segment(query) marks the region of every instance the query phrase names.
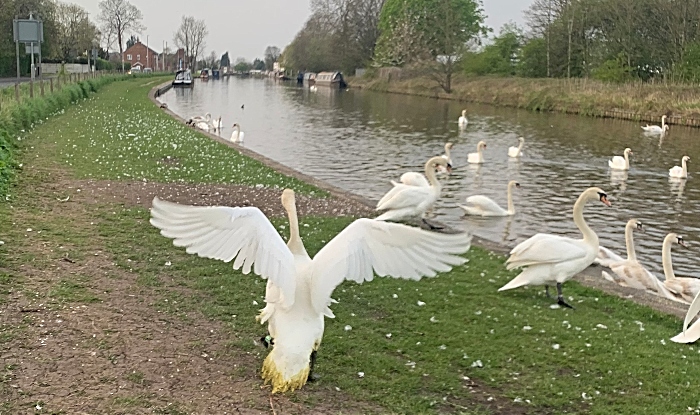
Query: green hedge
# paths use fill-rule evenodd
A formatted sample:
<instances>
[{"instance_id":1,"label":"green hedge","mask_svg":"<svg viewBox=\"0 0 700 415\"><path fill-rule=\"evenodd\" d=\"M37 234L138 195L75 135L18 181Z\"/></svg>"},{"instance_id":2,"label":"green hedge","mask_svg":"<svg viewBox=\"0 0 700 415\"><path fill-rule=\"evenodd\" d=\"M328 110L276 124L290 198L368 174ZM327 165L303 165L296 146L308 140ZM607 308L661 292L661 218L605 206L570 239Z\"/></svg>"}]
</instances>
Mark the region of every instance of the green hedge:
<instances>
[{"instance_id":1,"label":"green hedge","mask_svg":"<svg viewBox=\"0 0 700 415\"><path fill-rule=\"evenodd\" d=\"M15 173L19 166L15 156L19 146L18 136L30 129L36 124L40 123L48 117L59 112L70 105L88 97L105 85L119 79L124 79L124 76L104 76L99 78L91 79L63 86L60 90L42 97L37 97L23 100L21 104L17 105L4 106L0 112L0 201L5 201Z\"/></svg>"}]
</instances>

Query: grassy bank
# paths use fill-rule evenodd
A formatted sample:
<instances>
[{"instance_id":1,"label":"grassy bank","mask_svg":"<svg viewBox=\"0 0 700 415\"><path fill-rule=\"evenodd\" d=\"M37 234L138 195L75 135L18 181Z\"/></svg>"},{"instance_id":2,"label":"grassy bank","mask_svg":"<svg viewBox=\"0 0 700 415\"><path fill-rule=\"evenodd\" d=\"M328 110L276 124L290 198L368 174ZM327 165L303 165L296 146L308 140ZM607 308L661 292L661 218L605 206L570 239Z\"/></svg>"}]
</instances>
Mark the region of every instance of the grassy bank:
<instances>
[{"instance_id":1,"label":"grassy bank","mask_svg":"<svg viewBox=\"0 0 700 415\"><path fill-rule=\"evenodd\" d=\"M260 390L259 369L267 351L253 341L266 332L253 318L263 304L265 281L231 270L231 265L187 255L149 225L147 207L115 200L109 191L86 202L61 201L85 193L87 177L107 189L123 182L242 184L267 188L291 187L306 195L320 194L316 188L282 175L168 118L145 97L153 84L142 79L111 84L101 92L28 133L21 161L32 167L22 174L14 203L0 206L0 280L0 319L17 314L15 323L0 327L0 355L11 354L19 339L27 338L33 358L6 365L0 381L1 413L22 413L39 405L42 411L117 413L191 413L210 395L199 390L216 382L227 393L246 392L241 401L267 400L266 390ZM515 275L503 269L503 257L472 247L467 264L437 278L414 282L381 279L362 285L346 282L334 292L336 319L328 321L317 364L320 380L289 396L282 413L307 413L307 406L332 414L339 410L320 410L329 402L345 401L352 408L342 413L583 414L683 413L700 408L696 392L700 384L700 349L667 341L681 328L678 319L574 283L564 287L577 310L554 309L538 288L499 293L495 290ZM83 351L67 361L75 367L95 365L91 352L96 351L113 373L108 376L91 369L90 376L108 387L103 408L80 406L79 402L98 403L68 392L42 396L41 389L61 387L43 379L16 392L19 381L38 374L25 366L40 359L50 366L67 359L62 348L53 356L30 335L55 342L61 331L44 327L50 312L67 314L86 305L102 313L119 312L119 323L85 331L89 347L78 341L66 344ZM148 363L162 355L164 368L176 366L179 354L161 351L167 344L191 344L190 355L228 362L223 366L204 366L171 389L162 387L160 378L179 375L149 369ZM310 254L314 253L353 219L346 217L303 216L300 231ZM143 324L129 307L112 303L128 297L159 325L141 337L158 339L147 352L134 351L134 344L116 345L111 332L126 336ZM167 325L199 326L198 312L214 325L207 337L189 338L179 331L170 338L157 338ZM49 308L37 315L17 313L18 296ZM234 399L223 393L214 397L223 408ZM209 348L218 340L226 344L215 356ZM286 237L285 219L274 219L280 233ZM145 354L149 359L131 363L128 357ZM114 287L125 281L131 285L124 293ZM61 268L84 265L82 269L61 273ZM95 256L105 257L100 266L90 265ZM172 389L167 405L158 397ZM62 383L70 386L70 376L62 375ZM36 279L33 270L47 270ZM99 318L85 324L101 324Z\"/></svg>"},{"instance_id":2,"label":"grassy bank","mask_svg":"<svg viewBox=\"0 0 700 415\"><path fill-rule=\"evenodd\" d=\"M434 81L424 78L403 79L389 82L385 79L355 78L350 80L351 86L376 91L399 93L480 103L539 111L553 111L591 116L630 119L659 123L662 114L669 115L669 123L700 126L700 88L689 85L671 85L636 83L620 84L612 84L586 79L543 79L457 76L454 81L452 94L446 94Z\"/></svg>"}]
</instances>

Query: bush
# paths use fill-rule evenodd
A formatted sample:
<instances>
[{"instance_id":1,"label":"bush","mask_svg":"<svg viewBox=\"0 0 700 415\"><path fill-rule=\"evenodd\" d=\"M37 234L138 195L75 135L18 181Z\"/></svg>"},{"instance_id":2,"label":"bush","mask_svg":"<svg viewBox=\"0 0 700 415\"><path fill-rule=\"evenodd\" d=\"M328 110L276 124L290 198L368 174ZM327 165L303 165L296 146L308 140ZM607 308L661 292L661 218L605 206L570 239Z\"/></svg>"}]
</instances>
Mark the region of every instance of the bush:
<instances>
[{"instance_id":1,"label":"bush","mask_svg":"<svg viewBox=\"0 0 700 415\"><path fill-rule=\"evenodd\" d=\"M611 59L604 62L597 68L592 71L592 78L606 82L622 83L631 79L629 67L624 62L623 58L619 57L616 59Z\"/></svg>"}]
</instances>

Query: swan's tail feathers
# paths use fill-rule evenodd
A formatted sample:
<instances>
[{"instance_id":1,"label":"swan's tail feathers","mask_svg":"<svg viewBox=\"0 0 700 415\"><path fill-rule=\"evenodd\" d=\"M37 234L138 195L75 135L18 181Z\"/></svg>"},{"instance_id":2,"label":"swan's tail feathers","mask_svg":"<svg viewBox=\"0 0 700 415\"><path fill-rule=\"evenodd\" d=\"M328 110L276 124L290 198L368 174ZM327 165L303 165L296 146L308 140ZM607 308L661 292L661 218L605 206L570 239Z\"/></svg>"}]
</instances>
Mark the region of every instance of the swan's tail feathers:
<instances>
[{"instance_id":1,"label":"swan's tail feathers","mask_svg":"<svg viewBox=\"0 0 700 415\"><path fill-rule=\"evenodd\" d=\"M272 383L272 393L291 391L299 389L306 384L310 371L310 351L307 353L298 353L287 349L283 346L276 343L272 350L264 360L261 374L265 384Z\"/></svg>"},{"instance_id":2,"label":"swan's tail feathers","mask_svg":"<svg viewBox=\"0 0 700 415\"><path fill-rule=\"evenodd\" d=\"M606 280L614 283L618 283L617 282L608 272L604 271L602 271L602 277Z\"/></svg>"},{"instance_id":3,"label":"swan's tail feathers","mask_svg":"<svg viewBox=\"0 0 700 415\"><path fill-rule=\"evenodd\" d=\"M518 288L523 286L530 285L532 281L532 276L534 276L537 271L531 268L526 269L513 279L502 287L498 289L499 292L502 291Z\"/></svg>"},{"instance_id":4,"label":"swan's tail feathers","mask_svg":"<svg viewBox=\"0 0 700 415\"><path fill-rule=\"evenodd\" d=\"M609 167L611 168L615 165L614 164L610 159L608 162Z\"/></svg>"}]
</instances>

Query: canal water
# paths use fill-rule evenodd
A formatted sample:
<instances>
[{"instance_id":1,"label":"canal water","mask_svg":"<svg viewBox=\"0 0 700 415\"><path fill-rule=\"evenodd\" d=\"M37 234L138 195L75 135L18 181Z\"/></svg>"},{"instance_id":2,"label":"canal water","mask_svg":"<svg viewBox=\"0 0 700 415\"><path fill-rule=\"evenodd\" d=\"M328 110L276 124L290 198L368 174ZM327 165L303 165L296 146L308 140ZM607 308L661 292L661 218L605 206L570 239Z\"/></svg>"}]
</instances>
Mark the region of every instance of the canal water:
<instances>
[{"instance_id":1,"label":"canal water","mask_svg":"<svg viewBox=\"0 0 700 415\"><path fill-rule=\"evenodd\" d=\"M572 206L581 191L590 186L600 186L610 195L613 207L608 209L599 203L591 203L583 213L587 221L598 234L602 244L625 256L624 227L628 219L637 218L643 222L646 232L634 234L639 261L662 278L661 243L667 232L677 232L688 241L690 249L673 246L674 269L677 275L700 277L700 216L700 176L695 177L695 163L700 163L700 130L673 126L664 138L646 136L635 122L523 111L401 95L355 90L334 91L320 87L315 91L289 83L263 79L233 77L223 80L197 81L194 89L173 89L160 98L174 112L184 117L210 112L214 118L221 116L225 127L221 135L229 138L233 122L239 123L245 133L245 146L290 167L376 201L391 188L390 180L396 180L406 171L422 172L426 159L443 153L444 142L452 142L453 173L443 181L442 195L431 214L433 218L510 247L540 231L576 237L580 235L572 221ZM513 217L485 219L466 217L458 206L470 195L483 194L506 207L506 185L509 180L518 180L522 187L514 192L516 213ZM621 155L627 146L634 151L629 172L610 171L607 161L614 155ZM679 164L683 154L691 157L688 180L669 179L668 169ZM468 165L467 154L475 151L480 139L487 143L484 165ZM521 159L512 159L507 156L508 147L517 145L519 135L526 139ZM469 122L467 129L460 133L457 122L462 109L466 109Z\"/></svg>"}]
</instances>

